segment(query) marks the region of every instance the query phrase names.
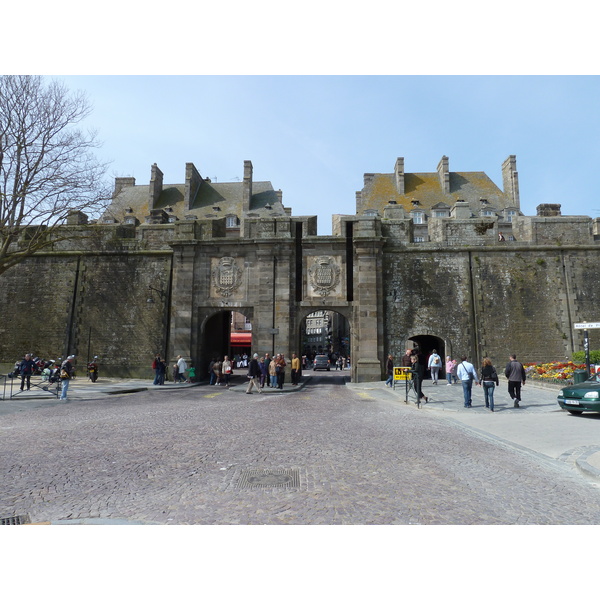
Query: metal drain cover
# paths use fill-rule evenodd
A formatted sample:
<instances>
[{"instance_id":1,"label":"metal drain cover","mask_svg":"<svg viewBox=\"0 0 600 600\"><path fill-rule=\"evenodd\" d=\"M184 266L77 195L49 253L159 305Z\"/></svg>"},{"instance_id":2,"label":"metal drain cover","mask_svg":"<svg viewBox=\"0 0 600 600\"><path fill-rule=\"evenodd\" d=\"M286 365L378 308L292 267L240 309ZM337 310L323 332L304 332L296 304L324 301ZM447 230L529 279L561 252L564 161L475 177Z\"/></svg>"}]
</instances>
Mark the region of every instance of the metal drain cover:
<instances>
[{"instance_id":1,"label":"metal drain cover","mask_svg":"<svg viewBox=\"0 0 600 600\"><path fill-rule=\"evenodd\" d=\"M17 525L28 524L31 522L28 514L23 516L16 516L10 517L0 518L0 525Z\"/></svg>"},{"instance_id":2,"label":"metal drain cover","mask_svg":"<svg viewBox=\"0 0 600 600\"><path fill-rule=\"evenodd\" d=\"M249 469L242 472L237 484L237 488L295 488L299 487L299 469Z\"/></svg>"}]
</instances>

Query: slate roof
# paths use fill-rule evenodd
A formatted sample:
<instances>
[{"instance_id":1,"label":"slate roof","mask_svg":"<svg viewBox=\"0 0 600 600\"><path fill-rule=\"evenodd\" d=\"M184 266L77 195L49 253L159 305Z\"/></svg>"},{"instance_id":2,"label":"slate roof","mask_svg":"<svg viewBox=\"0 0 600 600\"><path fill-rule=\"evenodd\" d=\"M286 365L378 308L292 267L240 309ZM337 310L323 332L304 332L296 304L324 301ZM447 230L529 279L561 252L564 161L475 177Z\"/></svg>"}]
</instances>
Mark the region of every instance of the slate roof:
<instances>
[{"instance_id":1,"label":"slate roof","mask_svg":"<svg viewBox=\"0 0 600 600\"><path fill-rule=\"evenodd\" d=\"M361 213L366 210L378 210L381 216L383 209L390 201L394 201L409 211L414 209L413 201L418 201L418 208L429 211L441 202L452 207L458 199L468 202L474 213L481 208L480 198L485 198L491 208L501 209L509 206L509 199L484 172L449 172L450 194L443 192L437 172L435 173L404 173L405 194L399 194L396 187L395 174L388 174L376 173L371 175L371 180L366 182L365 186L361 192L361 199L357 203L357 213Z\"/></svg>"},{"instance_id":2,"label":"slate roof","mask_svg":"<svg viewBox=\"0 0 600 600\"><path fill-rule=\"evenodd\" d=\"M222 217L234 215L241 219L243 202L243 182L213 183L205 180L199 188L191 209L187 209L185 199L185 184L165 184L154 208L165 210L168 214L182 220L188 215L193 215L200 219ZM150 185L136 185L123 188L111 204L102 219L111 216L121 223L127 215L133 215L143 224L151 209L149 203ZM284 207L271 183L253 181L252 186L252 195L249 212L258 216L286 216ZM264 208L268 204L272 206L271 210Z\"/></svg>"}]
</instances>

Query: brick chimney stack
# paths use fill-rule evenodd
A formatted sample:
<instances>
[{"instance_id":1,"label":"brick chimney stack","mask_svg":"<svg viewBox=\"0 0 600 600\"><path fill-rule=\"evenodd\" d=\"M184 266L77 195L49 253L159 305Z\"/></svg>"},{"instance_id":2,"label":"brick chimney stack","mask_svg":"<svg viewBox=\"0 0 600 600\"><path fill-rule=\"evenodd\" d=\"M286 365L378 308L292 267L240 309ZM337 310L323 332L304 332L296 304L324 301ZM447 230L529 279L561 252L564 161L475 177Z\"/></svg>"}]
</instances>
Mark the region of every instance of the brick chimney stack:
<instances>
[{"instance_id":1,"label":"brick chimney stack","mask_svg":"<svg viewBox=\"0 0 600 600\"><path fill-rule=\"evenodd\" d=\"M252 184L253 168L251 160L245 160L244 163L243 191L243 203L242 208L243 212L248 212L250 209L250 204L252 196Z\"/></svg>"},{"instance_id":2,"label":"brick chimney stack","mask_svg":"<svg viewBox=\"0 0 600 600\"><path fill-rule=\"evenodd\" d=\"M440 161L438 165L437 170L440 182L440 185L444 194L450 194L449 171L449 160L447 156L443 156Z\"/></svg>"},{"instance_id":3,"label":"brick chimney stack","mask_svg":"<svg viewBox=\"0 0 600 600\"><path fill-rule=\"evenodd\" d=\"M510 205L515 207L520 208L520 201L517 169L516 164L516 155L510 155L504 162L502 165L503 186L504 192L508 198Z\"/></svg>"},{"instance_id":4,"label":"brick chimney stack","mask_svg":"<svg viewBox=\"0 0 600 600\"><path fill-rule=\"evenodd\" d=\"M398 194L403 195L405 194L404 169L404 157L398 157L395 164L395 179L396 187Z\"/></svg>"},{"instance_id":5,"label":"brick chimney stack","mask_svg":"<svg viewBox=\"0 0 600 600\"><path fill-rule=\"evenodd\" d=\"M151 175L149 195L149 206L150 210L155 209L157 204L159 196L162 192L163 186L163 173L158 167L156 163L153 163L151 171Z\"/></svg>"}]
</instances>

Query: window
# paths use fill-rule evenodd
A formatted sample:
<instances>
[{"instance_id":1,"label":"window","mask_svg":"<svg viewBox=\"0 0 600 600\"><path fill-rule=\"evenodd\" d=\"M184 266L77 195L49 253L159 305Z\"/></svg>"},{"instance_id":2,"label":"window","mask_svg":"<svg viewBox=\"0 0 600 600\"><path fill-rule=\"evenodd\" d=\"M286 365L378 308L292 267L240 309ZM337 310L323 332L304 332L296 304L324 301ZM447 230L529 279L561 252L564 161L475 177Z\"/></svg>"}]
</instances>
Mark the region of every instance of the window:
<instances>
[{"instance_id":1,"label":"window","mask_svg":"<svg viewBox=\"0 0 600 600\"><path fill-rule=\"evenodd\" d=\"M437 210L433 212L433 216L437 218L443 218L448 217L448 211L444 210Z\"/></svg>"},{"instance_id":2,"label":"window","mask_svg":"<svg viewBox=\"0 0 600 600\"><path fill-rule=\"evenodd\" d=\"M418 237L414 237L414 242L417 243L421 243L425 242L425 238L421 236L416 236Z\"/></svg>"},{"instance_id":3,"label":"window","mask_svg":"<svg viewBox=\"0 0 600 600\"><path fill-rule=\"evenodd\" d=\"M378 211L373 209L369 209L364 211L364 216L366 216L373 217L378 216Z\"/></svg>"},{"instance_id":4,"label":"window","mask_svg":"<svg viewBox=\"0 0 600 600\"><path fill-rule=\"evenodd\" d=\"M424 213L419 211L420 212L413 212L412 215L413 220L414 224L423 224L424 222Z\"/></svg>"},{"instance_id":5,"label":"window","mask_svg":"<svg viewBox=\"0 0 600 600\"><path fill-rule=\"evenodd\" d=\"M513 210L508 210L506 214L507 215L506 219L508 222L512 222L513 218L513 216L515 216L517 215L517 211Z\"/></svg>"},{"instance_id":6,"label":"window","mask_svg":"<svg viewBox=\"0 0 600 600\"><path fill-rule=\"evenodd\" d=\"M237 217L238 216L232 215L234 216L227 216L226 219L226 227L229 228L235 228L239 226L239 221Z\"/></svg>"},{"instance_id":7,"label":"window","mask_svg":"<svg viewBox=\"0 0 600 600\"><path fill-rule=\"evenodd\" d=\"M481 213L482 216L487 217L492 217L495 215L493 210L482 210Z\"/></svg>"}]
</instances>

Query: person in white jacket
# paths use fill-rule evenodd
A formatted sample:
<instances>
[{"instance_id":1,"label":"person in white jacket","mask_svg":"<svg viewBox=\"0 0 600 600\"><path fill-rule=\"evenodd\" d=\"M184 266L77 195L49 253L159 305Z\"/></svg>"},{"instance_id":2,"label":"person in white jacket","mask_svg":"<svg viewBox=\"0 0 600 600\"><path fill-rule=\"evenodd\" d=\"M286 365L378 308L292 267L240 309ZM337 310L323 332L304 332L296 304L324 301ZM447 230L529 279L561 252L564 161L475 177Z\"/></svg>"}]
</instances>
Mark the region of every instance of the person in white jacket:
<instances>
[{"instance_id":1,"label":"person in white jacket","mask_svg":"<svg viewBox=\"0 0 600 600\"><path fill-rule=\"evenodd\" d=\"M437 350L434 349L428 360L428 369L431 373L432 384L437 386L438 380L438 376L442 365L442 361L441 357L437 354Z\"/></svg>"}]
</instances>

